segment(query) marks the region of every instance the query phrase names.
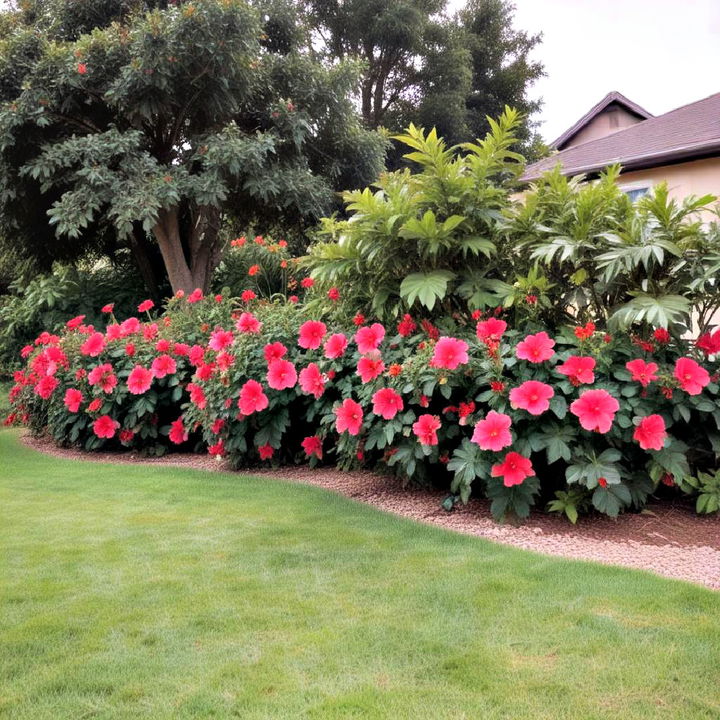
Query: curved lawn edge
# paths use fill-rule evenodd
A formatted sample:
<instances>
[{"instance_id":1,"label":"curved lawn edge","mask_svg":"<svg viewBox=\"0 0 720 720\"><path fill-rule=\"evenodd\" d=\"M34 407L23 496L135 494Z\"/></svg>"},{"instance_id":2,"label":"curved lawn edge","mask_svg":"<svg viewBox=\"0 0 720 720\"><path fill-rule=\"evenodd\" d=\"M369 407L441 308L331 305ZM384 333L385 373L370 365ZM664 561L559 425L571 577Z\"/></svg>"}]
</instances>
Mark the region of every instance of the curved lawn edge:
<instances>
[{"instance_id":1,"label":"curved lawn edge","mask_svg":"<svg viewBox=\"0 0 720 720\"><path fill-rule=\"evenodd\" d=\"M41 453L64 459L86 462L158 466L244 475L257 478L269 477L281 481L318 487L372 506L380 510L426 524L549 556L586 561L650 572L663 577L690 582L720 591L720 516L696 516L686 507L658 505L651 514L636 515L626 514L615 520L603 516L584 520L574 527L558 516L536 513L529 522L519 527L497 524L490 515L488 502L474 500L448 514L439 507L444 494L428 490L404 489L397 480L361 471L341 472L333 468L285 467L277 469L245 469L235 472L225 463L196 454L176 454L159 458L145 458L133 453L87 453L81 450L57 448L50 439L34 437L26 432L17 438L23 445Z\"/></svg>"}]
</instances>

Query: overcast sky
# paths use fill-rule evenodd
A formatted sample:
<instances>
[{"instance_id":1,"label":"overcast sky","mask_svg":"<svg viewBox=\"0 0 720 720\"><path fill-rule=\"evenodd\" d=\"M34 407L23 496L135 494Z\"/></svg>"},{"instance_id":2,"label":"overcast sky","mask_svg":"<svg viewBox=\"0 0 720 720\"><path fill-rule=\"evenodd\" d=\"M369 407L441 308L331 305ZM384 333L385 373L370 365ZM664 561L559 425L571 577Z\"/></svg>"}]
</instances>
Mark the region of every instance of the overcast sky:
<instances>
[{"instance_id":1,"label":"overcast sky","mask_svg":"<svg viewBox=\"0 0 720 720\"><path fill-rule=\"evenodd\" d=\"M546 141L552 141L611 90L619 91L651 113L656 115L720 91L720 0L525 0L514 0L516 7L516 26L532 33L543 32L543 41L536 51L536 57L544 63L547 75L534 86L532 96L544 98L541 132ZM452 0L455 7L463 5L463 0Z\"/></svg>"}]
</instances>

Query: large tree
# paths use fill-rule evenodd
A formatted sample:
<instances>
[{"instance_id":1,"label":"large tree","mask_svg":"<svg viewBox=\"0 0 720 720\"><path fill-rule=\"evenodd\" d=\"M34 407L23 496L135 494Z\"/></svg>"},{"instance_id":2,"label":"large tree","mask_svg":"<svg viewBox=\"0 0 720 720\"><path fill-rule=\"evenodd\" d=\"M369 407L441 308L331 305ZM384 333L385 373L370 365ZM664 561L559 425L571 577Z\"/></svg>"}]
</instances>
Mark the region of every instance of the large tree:
<instances>
[{"instance_id":1,"label":"large tree","mask_svg":"<svg viewBox=\"0 0 720 720\"><path fill-rule=\"evenodd\" d=\"M150 283L154 269L153 253L157 247L173 290L206 288L222 251L224 222L229 215L241 226L311 223L334 206L333 190L361 186L374 179L382 166L384 142L378 134L364 129L349 99L357 87L357 69L352 63L322 64L304 45L305 36L290 1L200 0L145 2L141 0L28 0L0 17L0 233L17 244L51 258L129 246Z\"/></svg>"},{"instance_id":2,"label":"large tree","mask_svg":"<svg viewBox=\"0 0 720 720\"><path fill-rule=\"evenodd\" d=\"M368 127L384 127L397 131L412 123L434 128L452 143L483 137L489 129L486 116L498 117L507 105L517 108L525 117L518 133L522 141L531 139L533 124L531 116L541 104L528 98L528 89L543 73L542 65L530 58L530 53L540 41L540 35L530 35L513 27L514 7L508 0L471 0L454 16L449 15L449 0L302 0L309 24L315 31L312 43L315 51L335 60L353 58L362 61L364 67L358 103Z\"/></svg>"}]
</instances>

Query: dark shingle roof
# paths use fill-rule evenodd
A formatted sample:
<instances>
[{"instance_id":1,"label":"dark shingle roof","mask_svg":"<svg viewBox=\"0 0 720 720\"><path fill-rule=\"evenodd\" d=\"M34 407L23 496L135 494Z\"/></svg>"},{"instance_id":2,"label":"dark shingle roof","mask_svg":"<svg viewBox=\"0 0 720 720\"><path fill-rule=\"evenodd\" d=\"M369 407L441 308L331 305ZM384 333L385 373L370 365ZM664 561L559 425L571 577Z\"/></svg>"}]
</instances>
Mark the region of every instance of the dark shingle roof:
<instances>
[{"instance_id":1,"label":"dark shingle roof","mask_svg":"<svg viewBox=\"0 0 720 720\"><path fill-rule=\"evenodd\" d=\"M620 163L625 170L653 167L696 157L720 154L720 92L659 116L650 118L616 133L561 151L528 166L521 180L530 181L537 179L545 172L561 164L563 174L573 175L597 172L614 163Z\"/></svg>"},{"instance_id":2,"label":"dark shingle roof","mask_svg":"<svg viewBox=\"0 0 720 720\"><path fill-rule=\"evenodd\" d=\"M563 149L563 145L595 118L599 114L609 106L613 104L620 105L633 114L644 119L652 118L653 115L629 99L621 93L617 91L611 91L598 103L594 106L572 126L549 145L554 149Z\"/></svg>"}]
</instances>

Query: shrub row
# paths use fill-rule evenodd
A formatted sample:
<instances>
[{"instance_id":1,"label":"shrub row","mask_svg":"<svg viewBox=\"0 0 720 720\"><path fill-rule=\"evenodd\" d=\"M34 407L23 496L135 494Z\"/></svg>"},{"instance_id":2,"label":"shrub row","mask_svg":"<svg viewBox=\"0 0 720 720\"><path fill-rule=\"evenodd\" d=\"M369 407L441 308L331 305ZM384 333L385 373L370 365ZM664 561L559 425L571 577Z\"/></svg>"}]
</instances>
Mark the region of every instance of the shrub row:
<instances>
[{"instance_id":1,"label":"shrub row","mask_svg":"<svg viewBox=\"0 0 720 720\"><path fill-rule=\"evenodd\" d=\"M692 344L659 328L646 337L598 331L592 323L551 332L541 326L509 327L500 311L455 318L452 333L406 315L390 328L357 315L349 328L311 318L302 303L260 300L249 290L240 299L196 293L174 296L161 316L153 316L151 300L139 305L140 316L117 321L111 304L102 309L109 321L103 329L85 324L83 316L70 320L60 335L44 332L21 352L27 365L15 374L9 423L26 423L36 432L48 432L60 445L75 445L91 450L124 446L159 455L171 448L208 452L243 467L259 463L331 463L342 469L361 466L393 472L407 480L448 487L447 508L476 494L490 497L495 517L526 516L534 504L546 502L572 519L592 508L612 516L624 510L642 508L653 493L682 492L694 494L700 511L716 511L720 494L720 477L715 472L720 451L720 407L718 382L720 330Z\"/></svg>"}]
</instances>

